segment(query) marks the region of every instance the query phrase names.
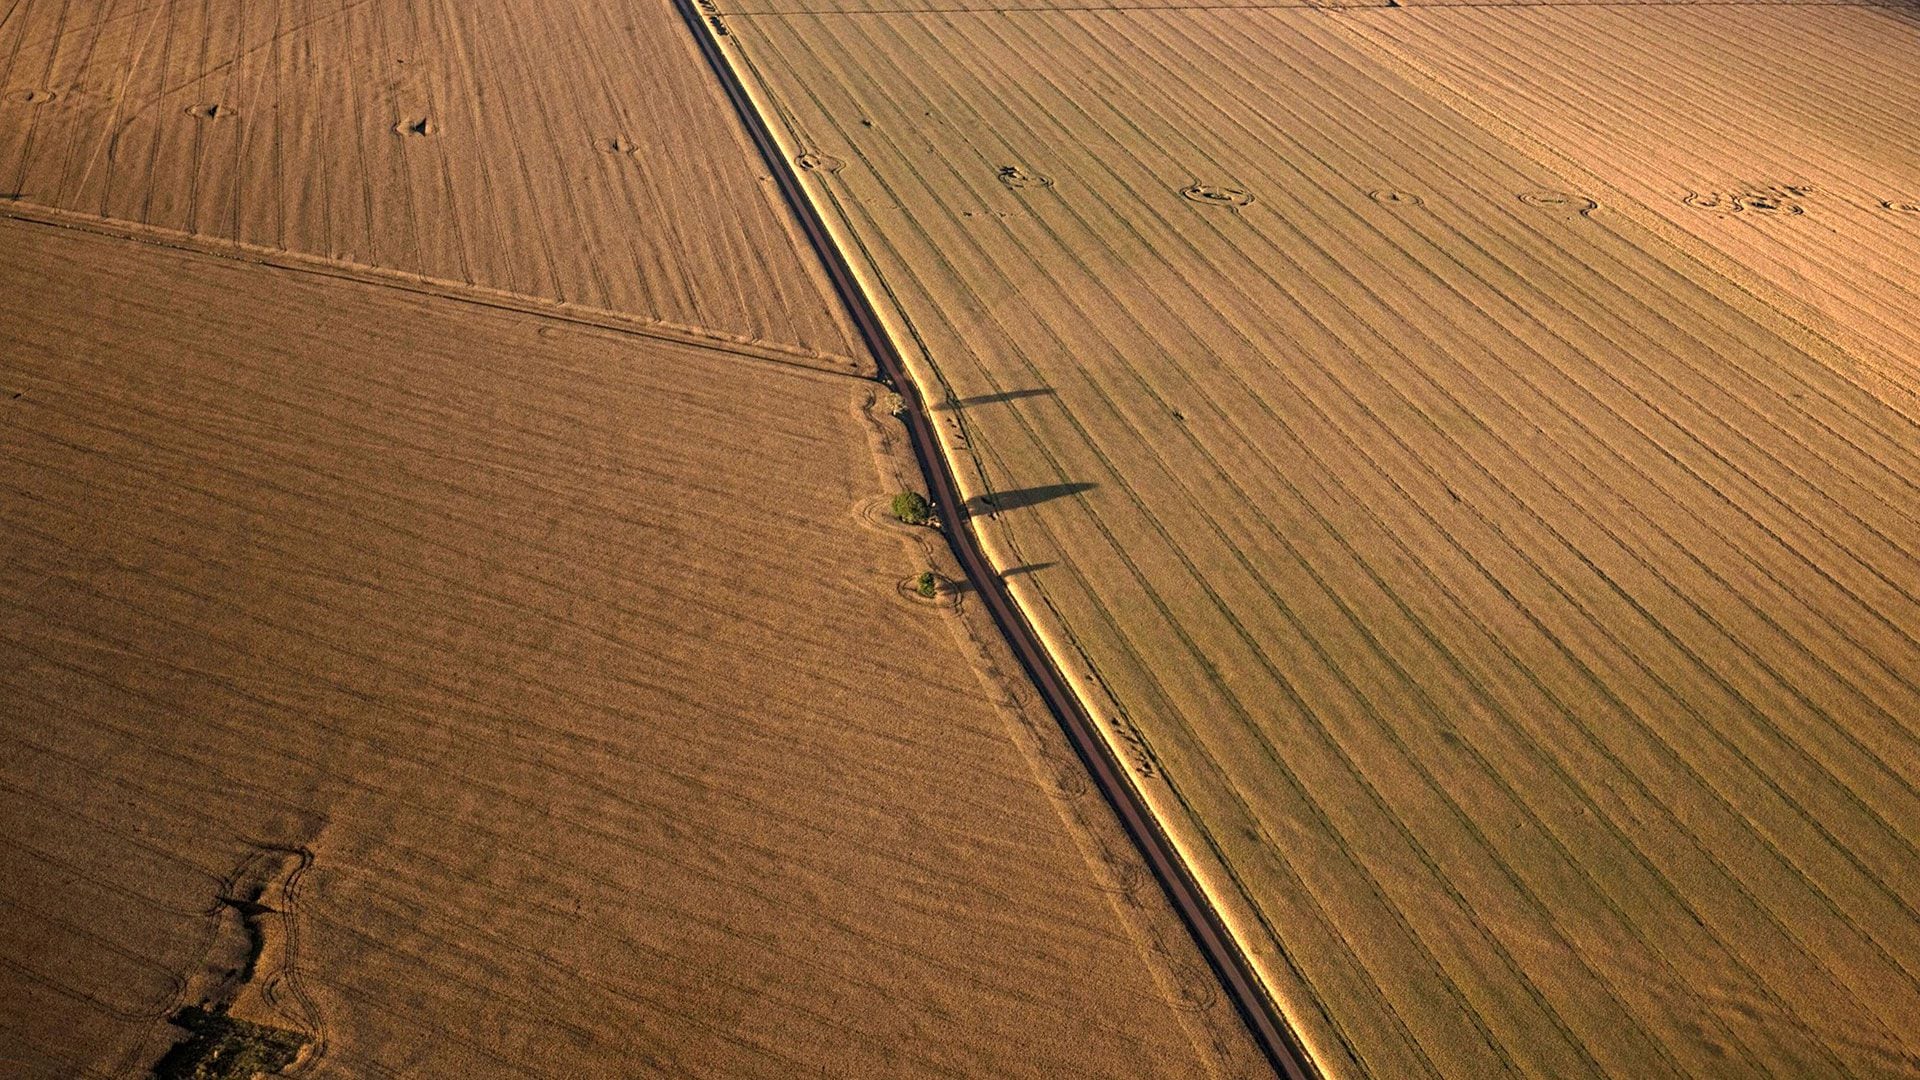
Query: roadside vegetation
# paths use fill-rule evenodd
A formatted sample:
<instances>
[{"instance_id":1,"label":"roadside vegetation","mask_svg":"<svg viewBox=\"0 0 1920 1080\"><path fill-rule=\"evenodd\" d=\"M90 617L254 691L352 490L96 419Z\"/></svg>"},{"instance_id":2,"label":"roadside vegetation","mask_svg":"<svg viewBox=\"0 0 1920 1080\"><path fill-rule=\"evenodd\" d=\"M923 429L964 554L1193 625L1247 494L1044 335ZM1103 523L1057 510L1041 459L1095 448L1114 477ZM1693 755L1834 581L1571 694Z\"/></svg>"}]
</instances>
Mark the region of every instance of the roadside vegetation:
<instances>
[{"instance_id":1,"label":"roadside vegetation","mask_svg":"<svg viewBox=\"0 0 1920 1080\"><path fill-rule=\"evenodd\" d=\"M896 519L908 525L921 526L934 524L933 508L928 499L920 493L908 491L896 494L891 501L891 512Z\"/></svg>"}]
</instances>

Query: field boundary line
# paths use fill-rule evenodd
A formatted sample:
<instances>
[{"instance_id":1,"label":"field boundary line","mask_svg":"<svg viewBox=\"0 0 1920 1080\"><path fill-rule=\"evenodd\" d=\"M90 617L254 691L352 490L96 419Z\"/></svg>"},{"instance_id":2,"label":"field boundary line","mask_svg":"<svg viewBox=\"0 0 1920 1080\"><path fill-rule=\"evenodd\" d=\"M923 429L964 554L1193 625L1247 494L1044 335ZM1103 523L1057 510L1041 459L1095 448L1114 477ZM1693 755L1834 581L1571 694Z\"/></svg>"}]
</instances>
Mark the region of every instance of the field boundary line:
<instances>
[{"instance_id":1,"label":"field boundary line","mask_svg":"<svg viewBox=\"0 0 1920 1080\"><path fill-rule=\"evenodd\" d=\"M221 239L15 200L0 203L0 219L47 227L68 229L230 261L396 289L419 295L551 319L620 334L643 337L817 373L864 380L871 378L869 367L856 358L826 353L603 309L583 307L475 285L234 240Z\"/></svg>"},{"instance_id":2,"label":"field boundary line","mask_svg":"<svg viewBox=\"0 0 1920 1080\"><path fill-rule=\"evenodd\" d=\"M879 367L879 379L902 395L902 418L934 501L948 520L943 533L986 608L1138 850L1248 1027L1250 1035L1276 1073L1289 1080L1321 1076L1259 963L1244 946L1245 898L1229 893L1241 905L1224 904L1221 891L1206 884L1224 873L1213 861L1195 857L1193 844L1168 823L1180 820L1164 811L1164 798L1144 788L1126 766L1114 721L1090 704L1099 698L1050 632L1031 615L1035 605L1014 598L1017 585L999 576L998 565L1011 565L970 510L957 451L931 420L923 387L940 383L927 357L901 350L898 340L918 340L903 312L875 301L874 294L892 295L845 252L864 249L834 214L822 210L793 165L801 150L784 144L770 118L785 115L768 97L752 61L733 40L725 15L711 0L674 0L677 7L782 191Z\"/></svg>"},{"instance_id":3,"label":"field boundary line","mask_svg":"<svg viewBox=\"0 0 1920 1080\"><path fill-rule=\"evenodd\" d=\"M748 9L727 11L728 16L777 17L815 17L885 15L983 14L1072 15L1082 13L1145 13L1199 11L1235 12L1240 11L1311 10L1337 14L1349 11L1410 10L1417 11L1531 9L1713 8L1861 8L1899 11L1909 6L1897 0L1568 0L1564 3L1553 0L1413 0L1407 4L1391 0L1361 0L1357 2L1313 2L1309 0L1254 0L1244 3L1218 2L1067 4L1059 6L1029 6L959 5L915 7Z\"/></svg>"}]
</instances>

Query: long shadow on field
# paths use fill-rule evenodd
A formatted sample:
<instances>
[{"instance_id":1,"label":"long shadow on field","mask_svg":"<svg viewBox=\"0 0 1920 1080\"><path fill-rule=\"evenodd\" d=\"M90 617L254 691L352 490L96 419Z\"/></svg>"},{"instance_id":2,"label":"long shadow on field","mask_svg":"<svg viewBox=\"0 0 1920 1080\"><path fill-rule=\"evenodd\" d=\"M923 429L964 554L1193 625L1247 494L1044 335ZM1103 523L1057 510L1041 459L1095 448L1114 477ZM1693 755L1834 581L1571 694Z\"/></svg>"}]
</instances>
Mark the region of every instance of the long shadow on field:
<instances>
[{"instance_id":1,"label":"long shadow on field","mask_svg":"<svg viewBox=\"0 0 1920 1080\"><path fill-rule=\"evenodd\" d=\"M1003 511L1025 508L1059 498L1078 494L1092 489L1097 486L1092 483L1064 483L998 492L988 495L977 496L967 501L967 508L970 514L992 514Z\"/></svg>"},{"instance_id":2,"label":"long shadow on field","mask_svg":"<svg viewBox=\"0 0 1920 1080\"><path fill-rule=\"evenodd\" d=\"M967 398L952 398L933 407L938 411L948 411L982 405L999 403L1033 397L1052 395L1056 392L1050 387L1037 387L976 396Z\"/></svg>"},{"instance_id":3,"label":"long shadow on field","mask_svg":"<svg viewBox=\"0 0 1920 1080\"><path fill-rule=\"evenodd\" d=\"M1008 568L1000 572L999 576L1004 579L1022 575L1030 574L1053 567L1057 563L1049 561L1049 562L1030 563Z\"/></svg>"},{"instance_id":4,"label":"long shadow on field","mask_svg":"<svg viewBox=\"0 0 1920 1080\"><path fill-rule=\"evenodd\" d=\"M1031 574L1058 565L1050 561L1019 565L999 572L998 576L1003 580L1017 576ZM975 589L970 581L963 579L946 582L943 591L956 595L971 593Z\"/></svg>"}]
</instances>

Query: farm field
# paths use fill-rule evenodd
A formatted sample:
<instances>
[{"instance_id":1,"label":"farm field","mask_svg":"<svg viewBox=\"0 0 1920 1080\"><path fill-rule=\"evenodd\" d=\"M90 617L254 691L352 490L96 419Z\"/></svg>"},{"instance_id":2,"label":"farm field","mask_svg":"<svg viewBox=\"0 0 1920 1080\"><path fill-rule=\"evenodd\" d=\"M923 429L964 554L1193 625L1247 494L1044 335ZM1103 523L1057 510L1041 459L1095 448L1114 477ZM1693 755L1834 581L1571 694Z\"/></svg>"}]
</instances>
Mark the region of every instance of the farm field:
<instances>
[{"instance_id":1,"label":"farm field","mask_svg":"<svg viewBox=\"0 0 1920 1080\"><path fill-rule=\"evenodd\" d=\"M24 0L0 20L0 729L0 1075L146 1076L205 1003L309 1041L300 1076L1258 1075L1263 1061L1148 871L987 622L964 592L925 603L902 588L922 568L954 572L934 534L885 525L872 500L920 481L839 306L682 22L664 2L101 4Z\"/></svg>"},{"instance_id":2,"label":"farm field","mask_svg":"<svg viewBox=\"0 0 1920 1080\"><path fill-rule=\"evenodd\" d=\"M316 1041L313 1076L852 1075L1249 1075L1261 1065L1239 1022L1042 707L992 678L997 655L943 605L904 597L895 585L927 563L920 538L855 513L905 462L886 443L870 383L455 301L16 221L0 223L0 693L10 704L0 746L0 1073L49 1077L142 1075L181 1034L166 1018L205 997Z\"/></svg>"},{"instance_id":3,"label":"farm field","mask_svg":"<svg viewBox=\"0 0 1920 1080\"><path fill-rule=\"evenodd\" d=\"M1920 431L1909 393L1912 215L1862 200L1905 198L1920 120L1908 72L1884 81L1915 24L1881 9L1772 7L1416 10L850 3L744 0L703 5L940 416L948 452L1011 584L1187 852L1319 1067L1329 1076L1920 1076L1920 604ZM1687 86L1713 80L1684 109L1647 85ZM1777 52L1795 93L1759 84ZM1794 29L1820 44L1790 60Z\"/></svg>"},{"instance_id":4,"label":"farm field","mask_svg":"<svg viewBox=\"0 0 1920 1080\"><path fill-rule=\"evenodd\" d=\"M1355 14L1349 25L1487 115L1521 146L1648 224L1797 320L1808 332L1842 346L1910 417L1915 414L1920 333L1911 314L1920 303L1920 273L1909 253L1920 243L1920 161L1910 152L1920 71L1911 61L1920 44L1920 18L1912 7L1753 8L1721 9L1675 5L1630 8L1570 6ZM1621 47L1644 59L1628 66L1614 62Z\"/></svg>"},{"instance_id":5,"label":"farm field","mask_svg":"<svg viewBox=\"0 0 1920 1080\"><path fill-rule=\"evenodd\" d=\"M307 0L175 2L22 0L0 18L0 196L231 247L298 255L491 295L539 301L739 342L767 343L842 369L860 365L815 258L803 250L735 119L680 21L659 0L494 0L457 4Z\"/></svg>"}]
</instances>

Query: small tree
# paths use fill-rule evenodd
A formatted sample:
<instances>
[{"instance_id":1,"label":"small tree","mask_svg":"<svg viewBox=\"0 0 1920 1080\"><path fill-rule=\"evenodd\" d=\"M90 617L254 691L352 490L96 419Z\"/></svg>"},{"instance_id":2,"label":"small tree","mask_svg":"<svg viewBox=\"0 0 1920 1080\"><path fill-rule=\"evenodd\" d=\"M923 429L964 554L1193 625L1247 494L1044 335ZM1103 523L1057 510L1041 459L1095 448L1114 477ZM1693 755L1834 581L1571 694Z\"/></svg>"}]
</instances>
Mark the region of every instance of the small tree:
<instances>
[{"instance_id":1,"label":"small tree","mask_svg":"<svg viewBox=\"0 0 1920 1080\"><path fill-rule=\"evenodd\" d=\"M925 598L932 599L937 595L937 583L935 575L930 571L922 571L915 580L915 588L919 595Z\"/></svg>"},{"instance_id":2,"label":"small tree","mask_svg":"<svg viewBox=\"0 0 1920 1080\"><path fill-rule=\"evenodd\" d=\"M932 507L924 495L917 492L902 492L894 496L891 502L891 512L897 519L906 524L918 526L930 524L933 518Z\"/></svg>"}]
</instances>

